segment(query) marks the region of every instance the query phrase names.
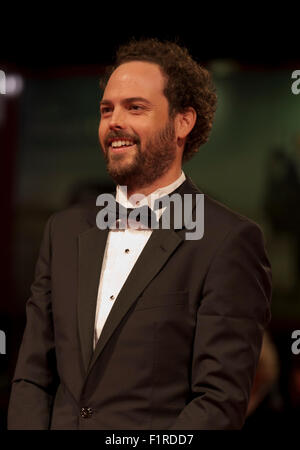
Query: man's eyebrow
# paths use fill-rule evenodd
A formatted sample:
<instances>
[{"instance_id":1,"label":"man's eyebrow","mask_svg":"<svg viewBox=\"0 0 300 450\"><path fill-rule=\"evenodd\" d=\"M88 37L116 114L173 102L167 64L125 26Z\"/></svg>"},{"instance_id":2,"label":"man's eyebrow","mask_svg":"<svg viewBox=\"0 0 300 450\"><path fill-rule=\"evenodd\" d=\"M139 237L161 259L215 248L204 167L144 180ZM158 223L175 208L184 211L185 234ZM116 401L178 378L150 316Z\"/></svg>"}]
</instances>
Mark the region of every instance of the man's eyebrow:
<instances>
[{"instance_id":1,"label":"man's eyebrow","mask_svg":"<svg viewBox=\"0 0 300 450\"><path fill-rule=\"evenodd\" d=\"M149 105L151 105L151 102L148 100L142 97L130 97L132 98L128 98L124 100L124 103L129 102L127 103L134 102L143 102Z\"/></svg>"},{"instance_id":2,"label":"man's eyebrow","mask_svg":"<svg viewBox=\"0 0 300 450\"><path fill-rule=\"evenodd\" d=\"M123 99L121 103L126 104L126 103L137 102L139 101L145 103L149 105L152 105L152 103L148 100L142 97L130 97L130 98ZM100 101L100 105L109 105L113 102L107 99L103 99Z\"/></svg>"},{"instance_id":3,"label":"man's eyebrow","mask_svg":"<svg viewBox=\"0 0 300 450\"><path fill-rule=\"evenodd\" d=\"M113 103L109 100L106 100L104 99L100 101L100 105L107 104L111 104Z\"/></svg>"}]
</instances>

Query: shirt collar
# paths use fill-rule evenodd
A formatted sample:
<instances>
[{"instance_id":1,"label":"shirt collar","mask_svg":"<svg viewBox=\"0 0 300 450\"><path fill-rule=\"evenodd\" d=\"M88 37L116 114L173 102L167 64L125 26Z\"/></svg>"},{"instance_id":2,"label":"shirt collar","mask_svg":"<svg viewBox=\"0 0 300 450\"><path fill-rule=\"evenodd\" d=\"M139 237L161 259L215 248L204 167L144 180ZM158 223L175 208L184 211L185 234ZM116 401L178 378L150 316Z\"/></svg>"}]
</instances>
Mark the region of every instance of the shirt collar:
<instances>
[{"instance_id":1,"label":"shirt collar","mask_svg":"<svg viewBox=\"0 0 300 450\"><path fill-rule=\"evenodd\" d=\"M116 189L116 201L120 203L123 206L127 208L133 208L142 206L147 205L153 209L153 207L155 200L171 193L175 190L185 181L186 177L183 171L181 171L181 175L172 183L166 186L159 188L145 197L145 196L137 203L134 204L127 199L127 195L123 186L118 185ZM135 199L138 200L138 197Z\"/></svg>"}]
</instances>

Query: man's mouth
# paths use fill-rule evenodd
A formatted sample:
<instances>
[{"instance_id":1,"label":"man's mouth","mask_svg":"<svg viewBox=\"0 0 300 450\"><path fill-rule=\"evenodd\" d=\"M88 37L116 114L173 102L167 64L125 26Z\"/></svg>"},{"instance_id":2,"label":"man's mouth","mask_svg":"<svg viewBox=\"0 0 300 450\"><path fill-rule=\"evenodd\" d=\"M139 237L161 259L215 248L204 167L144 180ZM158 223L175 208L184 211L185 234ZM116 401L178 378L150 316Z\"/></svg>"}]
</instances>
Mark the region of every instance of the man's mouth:
<instances>
[{"instance_id":1,"label":"man's mouth","mask_svg":"<svg viewBox=\"0 0 300 450\"><path fill-rule=\"evenodd\" d=\"M119 139L111 139L108 141L109 147L113 152L120 151L128 150L131 148L135 145L135 142L133 140L127 139L121 139L117 138Z\"/></svg>"}]
</instances>

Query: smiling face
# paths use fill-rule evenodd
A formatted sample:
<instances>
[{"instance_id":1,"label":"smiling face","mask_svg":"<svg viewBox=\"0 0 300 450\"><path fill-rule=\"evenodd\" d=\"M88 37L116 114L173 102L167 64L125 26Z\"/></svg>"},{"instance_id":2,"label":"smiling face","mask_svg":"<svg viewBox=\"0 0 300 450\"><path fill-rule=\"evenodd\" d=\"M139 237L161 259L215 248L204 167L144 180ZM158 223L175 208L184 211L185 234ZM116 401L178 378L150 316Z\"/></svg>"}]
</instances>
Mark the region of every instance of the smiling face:
<instances>
[{"instance_id":1,"label":"smiling face","mask_svg":"<svg viewBox=\"0 0 300 450\"><path fill-rule=\"evenodd\" d=\"M165 84L165 80L158 65L151 63L139 61L134 61L122 64L113 72L106 86L100 106L101 116L99 128L99 139L107 165L107 169L112 178L120 185L126 185L132 188L148 186L156 180L166 174L175 163L181 167L181 158L177 151L174 120L169 117L169 107L167 99L163 92Z\"/></svg>"}]
</instances>

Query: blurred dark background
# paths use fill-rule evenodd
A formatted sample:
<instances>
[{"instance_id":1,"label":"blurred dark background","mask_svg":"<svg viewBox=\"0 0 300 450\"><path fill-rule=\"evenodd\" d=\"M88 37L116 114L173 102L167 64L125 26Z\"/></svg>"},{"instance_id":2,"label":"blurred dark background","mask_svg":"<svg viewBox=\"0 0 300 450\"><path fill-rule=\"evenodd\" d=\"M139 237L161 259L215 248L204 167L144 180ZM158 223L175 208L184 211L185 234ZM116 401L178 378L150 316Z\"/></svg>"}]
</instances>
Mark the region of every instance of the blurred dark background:
<instances>
[{"instance_id":1,"label":"blurred dark background","mask_svg":"<svg viewBox=\"0 0 300 450\"><path fill-rule=\"evenodd\" d=\"M243 13L238 21L220 23L200 12L193 22L189 11L186 17L167 17L160 22L156 16L151 24L145 24L143 17L148 11L137 11L139 20L130 14L125 17L119 9L110 14L83 11L81 22L73 23L71 17L59 21L60 9L49 15L49 8L45 8L44 15L47 21L23 18L21 10L0 29L0 92L7 91L0 94L1 206L0 228L2 240L0 329L6 334L5 353L0 354L0 429L5 429L10 385L25 324L25 304L28 298L43 229L50 214L77 201L87 201L98 193L110 190L113 186L106 172L98 141L99 103L101 96L99 81L107 64L111 64L116 47L132 37L155 37L174 40L188 47L192 55L212 72L218 95L218 108L210 140L183 169L202 190L237 211L255 220L264 230L267 250L273 267L273 291L272 320L267 332L245 429L270 429L277 425L284 429L290 429L300 411L300 356L292 353L292 332L300 327L300 220L299 215L300 181L300 95L293 95L291 73L300 68L300 55L290 15L283 15L280 24L268 29L269 19L256 14L250 16L251 24L246 27ZM288 35L282 30L287 22L290 28Z\"/></svg>"}]
</instances>

